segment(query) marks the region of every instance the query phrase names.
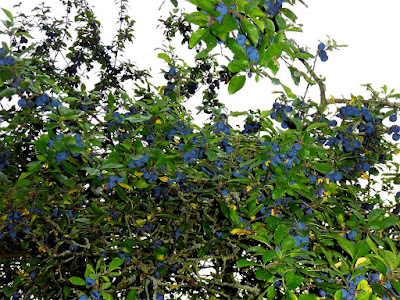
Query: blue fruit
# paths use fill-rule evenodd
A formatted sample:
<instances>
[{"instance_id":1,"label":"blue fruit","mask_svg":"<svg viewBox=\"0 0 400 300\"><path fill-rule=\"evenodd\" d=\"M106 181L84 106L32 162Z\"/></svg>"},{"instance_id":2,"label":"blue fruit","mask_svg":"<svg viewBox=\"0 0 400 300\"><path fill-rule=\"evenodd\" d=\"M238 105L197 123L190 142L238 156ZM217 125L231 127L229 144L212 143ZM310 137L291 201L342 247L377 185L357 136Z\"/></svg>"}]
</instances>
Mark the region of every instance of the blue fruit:
<instances>
[{"instance_id":1,"label":"blue fruit","mask_svg":"<svg viewBox=\"0 0 400 300\"><path fill-rule=\"evenodd\" d=\"M91 296L93 300L99 300L101 296L100 292L97 290L93 290L90 296Z\"/></svg>"},{"instance_id":2,"label":"blue fruit","mask_svg":"<svg viewBox=\"0 0 400 300\"><path fill-rule=\"evenodd\" d=\"M91 277L87 277L85 280L85 282L88 287L92 287L93 286L96 284L96 280L94 279L89 278Z\"/></svg>"}]
</instances>

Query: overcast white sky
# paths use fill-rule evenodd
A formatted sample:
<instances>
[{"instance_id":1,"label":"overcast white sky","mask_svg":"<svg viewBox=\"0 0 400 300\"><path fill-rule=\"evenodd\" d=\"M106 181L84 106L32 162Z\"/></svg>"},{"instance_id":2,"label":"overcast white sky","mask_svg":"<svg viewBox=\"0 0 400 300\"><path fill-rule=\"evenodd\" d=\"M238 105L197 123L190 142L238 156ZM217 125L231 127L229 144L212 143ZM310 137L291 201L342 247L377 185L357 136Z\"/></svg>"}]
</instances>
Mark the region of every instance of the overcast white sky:
<instances>
[{"instance_id":1,"label":"overcast white sky","mask_svg":"<svg viewBox=\"0 0 400 300\"><path fill-rule=\"evenodd\" d=\"M319 62L316 69L316 74L322 74L326 77L327 95L342 96L349 97L351 93L368 96L361 84L368 83L373 83L374 87L379 87L385 84L400 91L399 71L400 67L399 49L400 43L398 35L400 27L400 19L398 15L400 8L400 0L306 0L308 8L299 3L293 10L297 14L299 22L303 24L303 33L297 33L291 34L299 43L312 49L316 49L319 41L325 41L329 37L336 40L340 44L348 44L347 48L328 53L329 59L326 63ZM164 80L158 70L162 67L167 68L163 61L157 58L157 53L154 49L161 46L163 41L162 30L156 28L158 24L157 20L161 15L166 16L172 7L169 0L165 0L162 10L158 10L164 0L130 1L132 16L137 22L135 29L136 43L128 49L126 56L132 59L142 68L151 67L159 84L165 84ZM266 81L255 83L254 76L245 88L233 96L227 96L226 87L221 89L220 98L230 110L269 109L274 98L270 92L279 88L271 85ZM115 27L117 11L113 0L106 0L100 1L88 0L94 7L103 25L103 32L105 36L111 36ZM0 6L13 11L12 6L19 1L11 0L0 4ZM31 0L22 2L30 7L43 1ZM184 57L193 57L194 53L184 49L182 53ZM200 97L191 100L190 106L199 106ZM190 9L192 5L183 0L179 0L180 5ZM302 94L305 86L301 86L297 91ZM317 96L319 92L315 91L312 95ZM290 78L287 78L286 83L290 84ZM47 3L58 3L53 0Z\"/></svg>"}]
</instances>

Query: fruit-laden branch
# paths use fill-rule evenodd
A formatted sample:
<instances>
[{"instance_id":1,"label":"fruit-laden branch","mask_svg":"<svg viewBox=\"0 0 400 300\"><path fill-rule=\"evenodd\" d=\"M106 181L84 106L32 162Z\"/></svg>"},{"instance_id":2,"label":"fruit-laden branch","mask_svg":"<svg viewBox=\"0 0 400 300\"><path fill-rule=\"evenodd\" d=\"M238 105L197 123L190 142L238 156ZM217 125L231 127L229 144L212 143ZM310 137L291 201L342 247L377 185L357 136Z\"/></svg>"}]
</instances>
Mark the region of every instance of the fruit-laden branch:
<instances>
[{"instance_id":1,"label":"fruit-laden branch","mask_svg":"<svg viewBox=\"0 0 400 300\"><path fill-rule=\"evenodd\" d=\"M392 102L386 99L379 99L372 97L374 98L368 99L358 99L356 100L364 104L372 104L381 107L383 107L400 108L400 102ZM333 97L329 99L327 99L326 98L327 104L333 104L348 103L352 100L351 99L341 98L335 98Z\"/></svg>"}]
</instances>

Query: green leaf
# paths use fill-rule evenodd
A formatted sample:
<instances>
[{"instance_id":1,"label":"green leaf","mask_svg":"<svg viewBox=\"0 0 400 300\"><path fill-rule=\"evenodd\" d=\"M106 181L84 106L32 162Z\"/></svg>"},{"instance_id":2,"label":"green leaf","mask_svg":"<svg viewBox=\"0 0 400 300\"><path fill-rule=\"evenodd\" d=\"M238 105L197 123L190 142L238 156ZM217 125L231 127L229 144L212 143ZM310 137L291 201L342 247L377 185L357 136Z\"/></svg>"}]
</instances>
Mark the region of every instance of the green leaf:
<instances>
[{"instance_id":1,"label":"green leaf","mask_svg":"<svg viewBox=\"0 0 400 300\"><path fill-rule=\"evenodd\" d=\"M284 224L279 224L275 230L274 235L274 240L276 245L279 245L284 238L288 235L290 229Z\"/></svg>"},{"instance_id":2,"label":"green leaf","mask_svg":"<svg viewBox=\"0 0 400 300\"><path fill-rule=\"evenodd\" d=\"M258 269L255 275L258 280L263 280L268 282L269 281L275 276L266 270L264 269Z\"/></svg>"},{"instance_id":3,"label":"green leaf","mask_svg":"<svg viewBox=\"0 0 400 300\"><path fill-rule=\"evenodd\" d=\"M247 35L254 46L257 46L259 37L259 32L257 26L251 23L251 21L247 19L243 19L242 22L242 26L244 31Z\"/></svg>"},{"instance_id":4,"label":"green leaf","mask_svg":"<svg viewBox=\"0 0 400 300\"><path fill-rule=\"evenodd\" d=\"M204 49L198 53L195 57L195 59L200 59L205 57L208 56L209 52L208 50Z\"/></svg>"},{"instance_id":5,"label":"green leaf","mask_svg":"<svg viewBox=\"0 0 400 300\"><path fill-rule=\"evenodd\" d=\"M226 31L225 27L221 24L217 22L214 22L210 27L212 33L221 40L223 40L227 38L229 32L227 31Z\"/></svg>"},{"instance_id":6,"label":"green leaf","mask_svg":"<svg viewBox=\"0 0 400 300\"><path fill-rule=\"evenodd\" d=\"M316 128L324 127L328 127L328 124L324 123L322 123L316 122L318 123L313 123L306 128L305 131L309 132L310 131Z\"/></svg>"},{"instance_id":7,"label":"green leaf","mask_svg":"<svg viewBox=\"0 0 400 300\"><path fill-rule=\"evenodd\" d=\"M374 242L372 240L368 234L365 240L366 242L374 252L376 254L378 254L378 249Z\"/></svg>"},{"instance_id":8,"label":"green leaf","mask_svg":"<svg viewBox=\"0 0 400 300\"><path fill-rule=\"evenodd\" d=\"M317 295L313 294L302 294L299 296L299 300L316 300L318 299Z\"/></svg>"},{"instance_id":9,"label":"green leaf","mask_svg":"<svg viewBox=\"0 0 400 300\"><path fill-rule=\"evenodd\" d=\"M235 39L229 38L228 38L226 43L229 49L233 52L237 59L241 59L248 60L247 54L245 50L242 46L238 45Z\"/></svg>"},{"instance_id":10,"label":"green leaf","mask_svg":"<svg viewBox=\"0 0 400 300\"><path fill-rule=\"evenodd\" d=\"M7 89L3 89L0 93L0 99L4 98L8 98L12 96L17 93L17 89L15 88L5 88Z\"/></svg>"},{"instance_id":11,"label":"green leaf","mask_svg":"<svg viewBox=\"0 0 400 300\"><path fill-rule=\"evenodd\" d=\"M202 226L204 231L207 238L207 239L211 239L212 235L211 229L208 224L207 222L203 221L202 222Z\"/></svg>"},{"instance_id":12,"label":"green leaf","mask_svg":"<svg viewBox=\"0 0 400 300\"><path fill-rule=\"evenodd\" d=\"M171 63L171 59L170 58L167 54L163 53L159 53L158 56L158 58L165 60L167 63Z\"/></svg>"},{"instance_id":13,"label":"green leaf","mask_svg":"<svg viewBox=\"0 0 400 300\"><path fill-rule=\"evenodd\" d=\"M206 34L209 34L209 28L201 28L194 32L189 39L189 47L192 48L200 42Z\"/></svg>"},{"instance_id":14,"label":"green leaf","mask_svg":"<svg viewBox=\"0 0 400 300\"><path fill-rule=\"evenodd\" d=\"M334 299L336 300L340 300L344 299L342 297L342 291L340 288L339 290L335 292Z\"/></svg>"},{"instance_id":15,"label":"green leaf","mask_svg":"<svg viewBox=\"0 0 400 300\"><path fill-rule=\"evenodd\" d=\"M275 200L283 197L286 193L286 189L275 189L272 194L273 201L274 200Z\"/></svg>"},{"instance_id":16,"label":"green leaf","mask_svg":"<svg viewBox=\"0 0 400 300\"><path fill-rule=\"evenodd\" d=\"M270 250L266 251L263 255L262 260L264 264L265 264L271 260L275 257L277 256L277 252L274 250Z\"/></svg>"},{"instance_id":17,"label":"green leaf","mask_svg":"<svg viewBox=\"0 0 400 300\"><path fill-rule=\"evenodd\" d=\"M275 287L271 285L268 289L267 294L267 298L270 299L275 299L277 293Z\"/></svg>"},{"instance_id":18,"label":"green leaf","mask_svg":"<svg viewBox=\"0 0 400 300\"><path fill-rule=\"evenodd\" d=\"M105 213L98 207L96 203L92 201L90 204L90 206L94 213L95 212L97 214L102 215Z\"/></svg>"},{"instance_id":19,"label":"green leaf","mask_svg":"<svg viewBox=\"0 0 400 300\"><path fill-rule=\"evenodd\" d=\"M368 223L371 223L376 220L381 216L384 215L385 211L384 209L375 209L371 211L368 215Z\"/></svg>"},{"instance_id":20,"label":"green leaf","mask_svg":"<svg viewBox=\"0 0 400 300\"><path fill-rule=\"evenodd\" d=\"M14 20L14 18L11 12L8 10L4 8L2 8L3 11L7 16L10 20L12 23Z\"/></svg>"},{"instance_id":21,"label":"green leaf","mask_svg":"<svg viewBox=\"0 0 400 300\"><path fill-rule=\"evenodd\" d=\"M201 26L199 27L203 27L207 25L210 21L208 16L202 12L194 12L186 15L185 18L187 22L195 24Z\"/></svg>"},{"instance_id":22,"label":"green leaf","mask_svg":"<svg viewBox=\"0 0 400 300\"><path fill-rule=\"evenodd\" d=\"M147 183L148 182L144 180L140 180L134 183L134 185L135 187L141 189L146 188L151 184Z\"/></svg>"},{"instance_id":23,"label":"green leaf","mask_svg":"<svg viewBox=\"0 0 400 300\"><path fill-rule=\"evenodd\" d=\"M345 251L353 258L354 258L355 252L355 245L350 241L341 237L337 237L336 239L340 247Z\"/></svg>"},{"instance_id":24,"label":"green leaf","mask_svg":"<svg viewBox=\"0 0 400 300\"><path fill-rule=\"evenodd\" d=\"M113 298L112 294L102 291L101 294L105 300L114 300L114 296Z\"/></svg>"},{"instance_id":25,"label":"green leaf","mask_svg":"<svg viewBox=\"0 0 400 300\"><path fill-rule=\"evenodd\" d=\"M114 103L115 99L114 95L110 92L108 95L108 107L112 110L114 110L114 106L115 108Z\"/></svg>"},{"instance_id":26,"label":"green leaf","mask_svg":"<svg viewBox=\"0 0 400 300\"><path fill-rule=\"evenodd\" d=\"M238 73L238 72L247 70L248 66L249 68L249 63L247 59L239 59L241 60L236 60L229 63L228 66L228 70L231 72Z\"/></svg>"},{"instance_id":27,"label":"green leaf","mask_svg":"<svg viewBox=\"0 0 400 300\"><path fill-rule=\"evenodd\" d=\"M135 300L136 298L137 290L135 289L131 289L126 297L126 300Z\"/></svg>"},{"instance_id":28,"label":"green leaf","mask_svg":"<svg viewBox=\"0 0 400 300\"><path fill-rule=\"evenodd\" d=\"M46 154L47 146L47 140L44 135L40 139L35 142L36 149L42 154Z\"/></svg>"},{"instance_id":29,"label":"green leaf","mask_svg":"<svg viewBox=\"0 0 400 300\"><path fill-rule=\"evenodd\" d=\"M321 173L325 174L329 173L333 171L333 169L332 165L325 163L317 163L313 165L314 169L315 169Z\"/></svg>"},{"instance_id":30,"label":"green leaf","mask_svg":"<svg viewBox=\"0 0 400 300\"><path fill-rule=\"evenodd\" d=\"M116 163L106 163L102 165L100 169L102 170L107 169L123 168L124 166L124 165Z\"/></svg>"},{"instance_id":31,"label":"green leaf","mask_svg":"<svg viewBox=\"0 0 400 300\"><path fill-rule=\"evenodd\" d=\"M286 273L285 272L284 278L287 289L292 290L293 290L300 286L302 283L304 279L305 278L301 276L297 276L293 270Z\"/></svg>"},{"instance_id":32,"label":"green leaf","mask_svg":"<svg viewBox=\"0 0 400 300\"><path fill-rule=\"evenodd\" d=\"M242 258L237 262L236 267L237 268L239 268L251 266L260 266L260 264L253 262L246 260L248 259Z\"/></svg>"},{"instance_id":33,"label":"green leaf","mask_svg":"<svg viewBox=\"0 0 400 300\"><path fill-rule=\"evenodd\" d=\"M252 235L248 237L263 243L269 246L270 244L267 238L264 237L259 235Z\"/></svg>"},{"instance_id":34,"label":"green leaf","mask_svg":"<svg viewBox=\"0 0 400 300\"><path fill-rule=\"evenodd\" d=\"M400 254L399 256L388 250L379 250L379 253L380 255L384 260L387 266L393 271L397 268L400 263Z\"/></svg>"},{"instance_id":35,"label":"green leaf","mask_svg":"<svg viewBox=\"0 0 400 300\"><path fill-rule=\"evenodd\" d=\"M373 230L382 230L390 227L398 223L398 218L393 216L391 217L389 217L385 218L381 221L375 224L372 224L368 226L368 229Z\"/></svg>"},{"instance_id":36,"label":"green leaf","mask_svg":"<svg viewBox=\"0 0 400 300\"><path fill-rule=\"evenodd\" d=\"M69 280L72 284L81 286L85 286L86 285L85 280L79 277L73 276L69 278Z\"/></svg>"},{"instance_id":37,"label":"green leaf","mask_svg":"<svg viewBox=\"0 0 400 300\"><path fill-rule=\"evenodd\" d=\"M273 64L275 64L275 60L279 58L281 56L282 52L282 47L280 44L274 43L270 45L269 45L266 51L261 52L260 59L260 65L267 67Z\"/></svg>"},{"instance_id":38,"label":"green leaf","mask_svg":"<svg viewBox=\"0 0 400 300\"><path fill-rule=\"evenodd\" d=\"M225 14L222 20L222 23L226 31L231 31L237 28L237 26L236 19L230 14Z\"/></svg>"},{"instance_id":39,"label":"green leaf","mask_svg":"<svg viewBox=\"0 0 400 300\"><path fill-rule=\"evenodd\" d=\"M292 249L296 244L296 240L290 236L288 234L283 240L281 244L281 250L284 251L290 249Z\"/></svg>"},{"instance_id":40,"label":"green leaf","mask_svg":"<svg viewBox=\"0 0 400 300\"><path fill-rule=\"evenodd\" d=\"M215 48L215 47L217 44L217 39L214 35L209 32L208 32L204 35L203 39L207 46L207 50L210 51Z\"/></svg>"},{"instance_id":41,"label":"green leaf","mask_svg":"<svg viewBox=\"0 0 400 300\"><path fill-rule=\"evenodd\" d=\"M228 90L229 94L233 94L240 90L244 85L246 80L246 76L245 76L237 74L235 75L234 75L230 81L228 86Z\"/></svg>"},{"instance_id":42,"label":"green leaf","mask_svg":"<svg viewBox=\"0 0 400 300\"><path fill-rule=\"evenodd\" d=\"M125 258L116 258L112 261L111 261L108 267L108 271L112 271L118 268L125 262Z\"/></svg>"},{"instance_id":43,"label":"green leaf","mask_svg":"<svg viewBox=\"0 0 400 300\"><path fill-rule=\"evenodd\" d=\"M230 218L230 215L229 210L226 204L223 200L220 200L219 202L221 210L225 217L228 219Z\"/></svg>"},{"instance_id":44,"label":"green leaf","mask_svg":"<svg viewBox=\"0 0 400 300\"><path fill-rule=\"evenodd\" d=\"M290 10L286 8L281 8L281 12L293 22L296 22L297 16Z\"/></svg>"},{"instance_id":45,"label":"green leaf","mask_svg":"<svg viewBox=\"0 0 400 300\"><path fill-rule=\"evenodd\" d=\"M64 161L65 162L61 162L61 165L64 170L68 173L72 175L78 175L78 174L77 170L75 166L68 162Z\"/></svg>"},{"instance_id":46,"label":"green leaf","mask_svg":"<svg viewBox=\"0 0 400 300\"><path fill-rule=\"evenodd\" d=\"M395 290L396 290L397 294L400 294L400 282L396 280L395 282L395 280L391 280L391 283Z\"/></svg>"},{"instance_id":47,"label":"green leaf","mask_svg":"<svg viewBox=\"0 0 400 300\"><path fill-rule=\"evenodd\" d=\"M32 182L31 180L27 179L21 179L23 180L18 180L14 186L16 188L21 188L29 186Z\"/></svg>"},{"instance_id":48,"label":"green leaf","mask_svg":"<svg viewBox=\"0 0 400 300\"><path fill-rule=\"evenodd\" d=\"M232 210L234 209L230 210L230 219L234 224L238 224L240 220L239 217L238 213L234 210Z\"/></svg>"},{"instance_id":49,"label":"green leaf","mask_svg":"<svg viewBox=\"0 0 400 300\"><path fill-rule=\"evenodd\" d=\"M270 32L271 33L275 33L275 25L273 21L271 19L265 18L264 23L265 21L265 26L266 30Z\"/></svg>"}]
</instances>

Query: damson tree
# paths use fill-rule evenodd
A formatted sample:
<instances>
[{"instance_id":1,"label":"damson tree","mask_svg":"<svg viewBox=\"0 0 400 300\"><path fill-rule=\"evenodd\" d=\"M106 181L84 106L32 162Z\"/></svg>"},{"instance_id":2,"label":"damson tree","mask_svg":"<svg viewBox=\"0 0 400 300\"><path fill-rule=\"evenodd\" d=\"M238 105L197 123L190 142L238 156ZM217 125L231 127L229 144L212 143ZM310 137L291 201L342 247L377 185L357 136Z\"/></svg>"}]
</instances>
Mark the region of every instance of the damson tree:
<instances>
[{"instance_id":1,"label":"damson tree","mask_svg":"<svg viewBox=\"0 0 400 300\"><path fill-rule=\"evenodd\" d=\"M154 86L149 71L140 69L122 56L125 46L133 41L134 21L130 18L126 0L117 0L119 25L114 39L106 45L101 38L101 23L85 0L62 0L66 14L60 17L43 4L27 14L5 11L1 33L8 39L0 50L0 283L1 299L378 299L400 299L400 272L399 195L395 185L400 183L399 165L394 162L400 136L400 124L396 123L400 96L384 87L378 91L367 85L371 98L353 95L348 99L326 97L324 79L314 72L315 63L324 63L338 45L331 39L312 48L302 47L287 37L289 31L302 31L296 21L295 0L190 0L193 12L182 14L176 0L174 13L162 21L166 43L179 39L183 46L191 48L196 61L192 65L182 60L171 45L157 55L165 61L165 86ZM269 111L228 112L219 100L218 91L226 88L232 94L245 87L245 81L271 80L281 91ZM295 84L303 83L320 91L319 100L295 95L279 74L279 68L288 68ZM197 126L183 104L194 94L203 95L199 110L210 116L205 125ZM247 117L243 130L233 129L229 122L238 115Z\"/></svg>"}]
</instances>

